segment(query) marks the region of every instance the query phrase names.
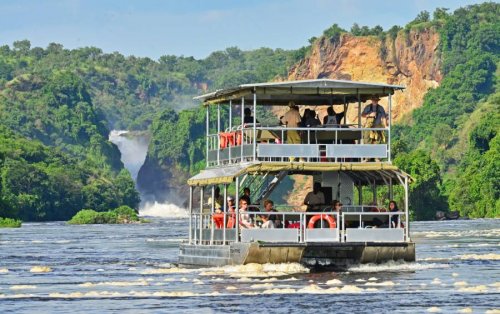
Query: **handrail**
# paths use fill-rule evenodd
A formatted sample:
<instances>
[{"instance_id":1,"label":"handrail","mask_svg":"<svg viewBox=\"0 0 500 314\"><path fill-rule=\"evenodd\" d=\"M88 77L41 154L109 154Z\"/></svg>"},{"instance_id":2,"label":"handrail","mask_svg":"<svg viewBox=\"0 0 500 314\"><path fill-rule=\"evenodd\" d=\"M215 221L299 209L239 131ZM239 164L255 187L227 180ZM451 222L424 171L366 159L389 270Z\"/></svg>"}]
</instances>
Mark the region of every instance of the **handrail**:
<instances>
[{"instance_id":1,"label":"handrail","mask_svg":"<svg viewBox=\"0 0 500 314\"><path fill-rule=\"evenodd\" d=\"M246 215L251 220L252 228L246 228L241 225L239 232L232 235L239 238L239 233L246 232L242 230L257 230L262 229L257 226L257 222L261 216L275 216L281 223L280 228L271 228L275 230L298 229L299 237L296 242L301 243L308 242L309 234L314 230L318 230L329 229L326 234L336 235L331 241L345 242L347 216L357 216L359 224L357 228L364 228L365 222L362 218L366 216L375 217L382 217L387 216L388 220L386 229L407 229L402 223L403 212L325 212L321 211L309 212L300 212L294 211L288 212L248 211L240 212L240 225L242 220L241 216ZM214 243L214 233L211 233L210 239L203 238L198 241L198 237L202 237L200 230L205 230L210 231L215 222L214 217L222 215L223 225L216 228L216 232L224 232L227 234L227 230L234 230L231 232L236 232L237 228L229 228L227 224L231 218L233 222L237 221L235 212L218 214L208 213L191 213L194 220L193 228L189 231L194 243L203 244ZM308 228L308 223L311 218L318 215L320 220L327 219L328 216L334 218L335 224L334 228L328 223L320 224L319 228L312 229ZM236 238L228 239L224 234L224 241L219 241L223 243L236 241ZM394 216L398 216L397 225L393 226L392 219Z\"/></svg>"}]
</instances>

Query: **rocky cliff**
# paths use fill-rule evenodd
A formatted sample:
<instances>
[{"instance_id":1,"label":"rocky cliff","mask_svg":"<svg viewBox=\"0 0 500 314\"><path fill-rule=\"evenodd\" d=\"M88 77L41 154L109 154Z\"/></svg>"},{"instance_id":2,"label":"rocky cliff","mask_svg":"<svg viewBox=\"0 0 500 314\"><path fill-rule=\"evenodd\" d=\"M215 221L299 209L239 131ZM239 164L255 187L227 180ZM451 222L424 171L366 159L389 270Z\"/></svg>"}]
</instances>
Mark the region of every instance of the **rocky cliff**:
<instances>
[{"instance_id":1,"label":"rocky cliff","mask_svg":"<svg viewBox=\"0 0 500 314\"><path fill-rule=\"evenodd\" d=\"M395 39L388 36L384 39L373 36L358 37L348 34L344 34L336 41L323 37L317 40L312 46L310 55L292 68L289 74L288 80L324 78L387 83L406 86L406 90L402 92L397 92L393 98L393 117L396 121L405 114L422 105L423 98L428 89L437 87L442 79L440 71L440 59L438 51L439 39L438 33L432 29L400 31ZM351 121L355 118L351 113L349 116ZM353 114L358 110L352 110ZM386 104L383 99L382 104Z\"/></svg>"}]
</instances>

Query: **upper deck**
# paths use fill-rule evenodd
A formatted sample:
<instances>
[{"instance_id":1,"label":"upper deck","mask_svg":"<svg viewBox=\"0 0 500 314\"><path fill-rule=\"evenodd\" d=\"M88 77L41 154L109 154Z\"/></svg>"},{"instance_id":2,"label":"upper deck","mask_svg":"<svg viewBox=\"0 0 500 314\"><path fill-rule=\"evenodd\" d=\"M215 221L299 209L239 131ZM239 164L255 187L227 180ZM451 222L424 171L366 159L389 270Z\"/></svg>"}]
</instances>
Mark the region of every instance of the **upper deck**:
<instances>
[{"instance_id":1,"label":"upper deck","mask_svg":"<svg viewBox=\"0 0 500 314\"><path fill-rule=\"evenodd\" d=\"M332 162L344 162L357 163L373 161L391 162L390 150L392 113L392 95L405 87L394 85L322 79L312 80L249 84L245 84L234 88L218 91L197 97L206 107L206 154L207 168L249 162L263 162L289 161L303 163ZM311 124L305 120L297 125L288 124L277 118L275 124L261 124L258 107L263 106L288 106L292 102L298 107L301 116L309 109L325 111L328 107L334 108L334 123L329 123L320 116L321 121L313 118ZM372 98L387 99L384 117L378 120L384 124L368 125L363 117L363 103ZM210 114L210 106L217 106L217 115L214 119ZM245 116L244 111L250 109L251 115ZM221 110L225 111L222 119ZM383 115L377 111L376 115Z\"/></svg>"}]
</instances>

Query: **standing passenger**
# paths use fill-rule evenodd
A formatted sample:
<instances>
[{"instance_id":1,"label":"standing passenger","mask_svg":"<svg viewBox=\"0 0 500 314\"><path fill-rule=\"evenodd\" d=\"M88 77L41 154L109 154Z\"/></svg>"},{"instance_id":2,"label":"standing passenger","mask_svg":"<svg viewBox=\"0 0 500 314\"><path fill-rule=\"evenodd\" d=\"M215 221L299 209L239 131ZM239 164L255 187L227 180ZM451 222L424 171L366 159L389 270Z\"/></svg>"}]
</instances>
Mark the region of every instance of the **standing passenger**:
<instances>
[{"instance_id":1,"label":"standing passenger","mask_svg":"<svg viewBox=\"0 0 500 314\"><path fill-rule=\"evenodd\" d=\"M296 128L300 126L301 120L300 114L298 108L293 101L289 101L289 111L285 113L282 120L283 124L290 128ZM291 130L287 132L287 144L301 144L300 136L297 130Z\"/></svg>"},{"instance_id":2,"label":"standing passenger","mask_svg":"<svg viewBox=\"0 0 500 314\"><path fill-rule=\"evenodd\" d=\"M371 97L371 104L367 105L364 109L362 113L362 117L366 119L364 126L366 128L382 128L388 126L388 122L387 115L383 107L380 105L378 103L380 99L377 95ZM385 143L385 135L383 131L371 131L367 132L365 131L363 136L366 144L378 144ZM382 120L384 121L382 124Z\"/></svg>"}]
</instances>

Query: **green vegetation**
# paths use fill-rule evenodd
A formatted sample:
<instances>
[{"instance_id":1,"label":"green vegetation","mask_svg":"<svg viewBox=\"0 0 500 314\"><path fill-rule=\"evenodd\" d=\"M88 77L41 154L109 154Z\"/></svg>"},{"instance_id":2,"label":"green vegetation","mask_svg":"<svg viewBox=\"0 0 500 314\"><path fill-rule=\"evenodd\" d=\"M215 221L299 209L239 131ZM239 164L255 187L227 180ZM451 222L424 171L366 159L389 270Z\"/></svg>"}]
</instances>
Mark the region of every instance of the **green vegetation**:
<instances>
[{"instance_id":1,"label":"green vegetation","mask_svg":"<svg viewBox=\"0 0 500 314\"><path fill-rule=\"evenodd\" d=\"M17 219L5 218L0 217L0 228L17 228L21 227L22 223L22 221Z\"/></svg>"},{"instance_id":2,"label":"green vegetation","mask_svg":"<svg viewBox=\"0 0 500 314\"><path fill-rule=\"evenodd\" d=\"M140 223L148 222L147 221L138 217L137 212L133 209L127 206L120 206L118 208L104 212L97 212L91 209L85 209L80 211L67 222L70 224L117 224Z\"/></svg>"},{"instance_id":3,"label":"green vegetation","mask_svg":"<svg viewBox=\"0 0 500 314\"><path fill-rule=\"evenodd\" d=\"M442 59L442 69L444 76L440 86L426 94L423 106L413 111L409 119L411 123L400 124L395 127L395 139L393 149L397 152L406 152L423 151L436 163L440 170L441 180L434 180L433 194L427 196L433 203L440 204L442 198L448 199L444 209L458 210L463 216L478 217L500 217L500 190L498 184L500 176L498 137L499 122L498 111L500 100L498 85L498 70L500 51L500 24L498 20L500 5L496 3L485 3L456 10L453 14L448 15L444 9L438 9L434 14L434 23L441 25L438 29L441 36L440 48ZM426 209L422 208L423 213L417 213L417 217L427 217ZM429 17L424 15L425 19L417 22L427 24ZM402 164L401 168L414 174Z\"/></svg>"},{"instance_id":4,"label":"green vegetation","mask_svg":"<svg viewBox=\"0 0 500 314\"><path fill-rule=\"evenodd\" d=\"M136 207L139 199L133 183L128 172L123 169L117 172L95 166L93 161L72 156L61 149L47 146L38 141L25 139L8 130L4 127L0 127L0 217L20 218L25 221L54 220L66 220L72 217L79 209L92 207L100 211L126 204L132 207Z\"/></svg>"}]
</instances>

